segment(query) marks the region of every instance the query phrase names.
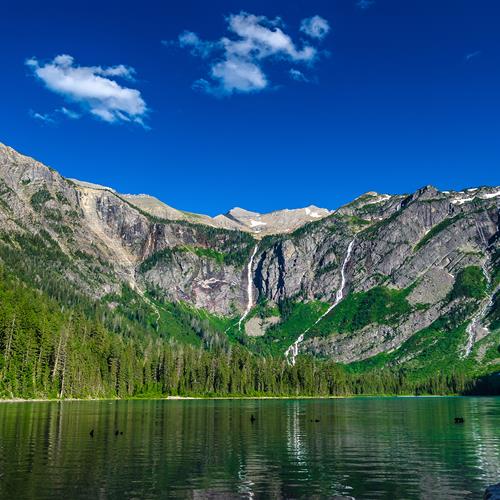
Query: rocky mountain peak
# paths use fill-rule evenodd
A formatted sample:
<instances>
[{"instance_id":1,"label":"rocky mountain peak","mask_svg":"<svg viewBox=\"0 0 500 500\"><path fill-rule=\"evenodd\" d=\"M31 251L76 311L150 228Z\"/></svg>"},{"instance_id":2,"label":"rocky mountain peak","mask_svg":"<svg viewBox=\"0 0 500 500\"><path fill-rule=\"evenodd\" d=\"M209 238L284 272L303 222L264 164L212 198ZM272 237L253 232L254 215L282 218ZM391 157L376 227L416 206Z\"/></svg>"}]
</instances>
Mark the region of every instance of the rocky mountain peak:
<instances>
[{"instance_id":1,"label":"rocky mountain peak","mask_svg":"<svg viewBox=\"0 0 500 500\"><path fill-rule=\"evenodd\" d=\"M228 215L236 218L249 217L260 217L261 215L260 213L251 211L239 207L235 207L228 211L226 215Z\"/></svg>"},{"instance_id":2,"label":"rocky mountain peak","mask_svg":"<svg viewBox=\"0 0 500 500\"><path fill-rule=\"evenodd\" d=\"M420 200L432 199L440 196L441 194L438 189L431 185L427 185L417 190L413 196L413 199L422 199Z\"/></svg>"}]
</instances>

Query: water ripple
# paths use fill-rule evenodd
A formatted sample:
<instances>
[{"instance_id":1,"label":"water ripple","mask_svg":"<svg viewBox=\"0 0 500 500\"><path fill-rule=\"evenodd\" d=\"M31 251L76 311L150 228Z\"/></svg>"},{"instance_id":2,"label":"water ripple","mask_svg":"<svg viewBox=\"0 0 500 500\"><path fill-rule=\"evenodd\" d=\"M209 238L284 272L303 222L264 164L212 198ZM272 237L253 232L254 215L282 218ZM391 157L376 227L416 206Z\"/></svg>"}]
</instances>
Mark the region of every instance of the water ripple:
<instances>
[{"instance_id":1,"label":"water ripple","mask_svg":"<svg viewBox=\"0 0 500 500\"><path fill-rule=\"evenodd\" d=\"M0 498L154 498L166 496L176 498L427 498L478 498L487 485L500 479L500 398L362 398L341 400L151 401L0 404ZM464 425L454 425L453 420L458 415L465 417ZM94 429L94 438L89 436L90 429Z\"/></svg>"}]
</instances>

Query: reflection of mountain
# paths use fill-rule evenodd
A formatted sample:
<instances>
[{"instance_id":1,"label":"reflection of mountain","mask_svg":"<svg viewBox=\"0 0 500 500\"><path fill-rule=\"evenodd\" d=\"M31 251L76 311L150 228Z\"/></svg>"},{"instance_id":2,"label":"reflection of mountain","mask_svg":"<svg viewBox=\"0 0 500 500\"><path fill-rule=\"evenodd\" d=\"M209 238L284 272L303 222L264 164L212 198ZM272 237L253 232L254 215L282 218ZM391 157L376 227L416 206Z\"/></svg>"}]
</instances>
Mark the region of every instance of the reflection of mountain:
<instances>
[{"instance_id":1,"label":"reflection of mountain","mask_svg":"<svg viewBox=\"0 0 500 500\"><path fill-rule=\"evenodd\" d=\"M477 498L487 484L495 482L500 472L500 401L494 399L438 398L406 399L370 399L282 401L144 401L45 403L0 405L0 466L3 476L0 485L0 498L53 498L124 497L147 498L163 496L205 498L280 498L349 496L362 498ZM452 423L455 415L465 416L465 425L457 426ZM253 412L258 419L252 424L249 417ZM89 429L95 429L94 439L89 436ZM125 433L115 436L117 428Z\"/></svg>"}]
</instances>

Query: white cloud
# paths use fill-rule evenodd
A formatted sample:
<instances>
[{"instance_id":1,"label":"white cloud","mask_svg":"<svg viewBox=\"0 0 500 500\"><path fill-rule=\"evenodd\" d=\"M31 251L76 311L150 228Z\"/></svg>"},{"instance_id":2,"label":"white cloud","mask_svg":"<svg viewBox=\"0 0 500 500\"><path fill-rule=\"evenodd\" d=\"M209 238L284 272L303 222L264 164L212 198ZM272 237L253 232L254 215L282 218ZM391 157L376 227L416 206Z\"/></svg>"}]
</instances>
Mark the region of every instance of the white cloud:
<instances>
[{"instance_id":1,"label":"white cloud","mask_svg":"<svg viewBox=\"0 0 500 500\"><path fill-rule=\"evenodd\" d=\"M261 91L267 87L270 83L263 67L265 60L311 64L318 58L318 50L307 42L298 47L289 35L284 32L281 18L269 19L264 16L257 16L244 12L227 17L227 28L231 35L215 41L202 40L197 34L191 31L185 31L179 35L177 45L190 50L190 54L209 60L209 79L198 79L192 87L216 95L229 95L235 93L245 93ZM314 23L314 38L321 38L326 35L329 28L327 21L317 16L306 20ZM173 42L161 42L169 46Z\"/></svg>"},{"instance_id":2,"label":"white cloud","mask_svg":"<svg viewBox=\"0 0 500 500\"><path fill-rule=\"evenodd\" d=\"M216 42L204 41L200 39L196 33L189 31L185 31L179 35L178 40L179 46L182 48L191 48L191 55L199 56L205 58L212 54L218 47L218 43Z\"/></svg>"},{"instance_id":3,"label":"white cloud","mask_svg":"<svg viewBox=\"0 0 500 500\"><path fill-rule=\"evenodd\" d=\"M31 68L36 77L42 81L48 89L62 96L68 101L78 104L82 110L110 123L123 121L139 123L144 126L144 118L148 111L146 104L138 90L122 86L110 77L132 80L135 72L133 68L122 65L108 67L94 66L77 66L72 56L64 54L56 56L52 61L42 64L35 58L28 59L25 64ZM61 107L61 112L71 118L77 118L78 113Z\"/></svg>"},{"instance_id":4,"label":"white cloud","mask_svg":"<svg viewBox=\"0 0 500 500\"><path fill-rule=\"evenodd\" d=\"M294 68L289 69L289 75L293 80L301 82L309 82L309 80L301 71Z\"/></svg>"},{"instance_id":5,"label":"white cloud","mask_svg":"<svg viewBox=\"0 0 500 500\"><path fill-rule=\"evenodd\" d=\"M65 107L62 107L56 111L71 119L78 119L82 116L80 114L76 112Z\"/></svg>"},{"instance_id":6,"label":"white cloud","mask_svg":"<svg viewBox=\"0 0 500 500\"><path fill-rule=\"evenodd\" d=\"M314 17L304 19L301 24L300 30L310 37L318 39L322 39L327 35L330 30L330 26L327 20L317 15L313 16Z\"/></svg>"},{"instance_id":7,"label":"white cloud","mask_svg":"<svg viewBox=\"0 0 500 500\"><path fill-rule=\"evenodd\" d=\"M73 110L69 109L65 107L61 107L49 113L39 113L32 110L31 109L29 113L32 118L39 120L45 123L56 124L62 116L74 120L81 118L81 115Z\"/></svg>"},{"instance_id":8,"label":"white cloud","mask_svg":"<svg viewBox=\"0 0 500 500\"><path fill-rule=\"evenodd\" d=\"M265 75L257 64L237 58L230 58L216 64L212 68L211 73L213 78L220 81L224 89L228 94L236 91L243 92L250 92L264 89L268 83Z\"/></svg>"},{"instance_id":9,"label":"white cloud","mask_svg":"<svg viewBox=\"0 0 500 500\"><path fill-rule=\"evenodd\" d=\"M241 38L235 41L225 38L223 40L227 53L245 58L250 57L258 59L262 59L276 55L288 58L294 61L312 61L316 55L316 49L306 44L301 50L296 48L291 38L282 31L278 26L281 22L279 19L269 20L264 16L257 16L243 12L237 15L232 15L228 17L229 30L233 32Z\"/></svg>"},{"instance_id":10,"label":"white cloud","mask_svg":"<svg viewBox=\"0 0 500 500\"><path fill-rule=\"evenodd\" d=\"M49 114L45 114L36 112L32 110L30 110L29 114L31 117L44 123L50 124L54 124L55 122L54 118Z\"/></svg>"}]
</instances>

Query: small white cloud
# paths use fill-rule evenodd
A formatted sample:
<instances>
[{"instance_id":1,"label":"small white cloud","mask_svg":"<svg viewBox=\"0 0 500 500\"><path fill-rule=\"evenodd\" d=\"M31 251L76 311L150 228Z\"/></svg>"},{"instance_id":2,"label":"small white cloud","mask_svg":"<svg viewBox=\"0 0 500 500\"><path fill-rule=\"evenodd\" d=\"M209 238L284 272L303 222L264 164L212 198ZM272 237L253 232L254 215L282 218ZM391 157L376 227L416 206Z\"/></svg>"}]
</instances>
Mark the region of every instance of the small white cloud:
<instances>
[{"instance_id":1,"label":"small white cloud","mask_svg":"<svg viewBox=\"0 0 500 500\"><path fill-rule=\"evenodd\" d=\"M268 83L266 77L260 68L256 64L242 60L238 58L232 58L213 65L211 73L213 78L220 81L225 93L242 92L250 92L264 89Z\"/></svg>"},{"instance_id":2,"label":"small white cloud","mask_svg":"<svg viewBox=\"0 0 500 500\"><path fill-rule=\"evenodd\" d=\"M229 95L235 93L248 93L264 90L270 83L263 67L266 60L312 64L318 57L318 50L307 42L298 47L289 35L283 31L283 24L280 18L270 19L264 16L258 16L244 12L227 16L227 28L231 35L215 41L202 40L195 32L187 31L181 33L175 45L189 50L191 54L210 61L209 78L202 78L193 83L193 88L217 95ZM329 29L327 21L317 16L310 19L313 38L322 38ZM161 42L165 45L172 45L174 42Z\"/></svg>"},{"instance_id":3,"label":"small white cloud","mask_svg":"<svg viewBox=\"0 0 500 500\"><path fill-rule=\"evenodd\" d=\"M246 58L250 57L258 59L261 59L273 56L279 56L288 58L294 61L311 61L316 55L316 49L306 44L301 50L297 49L290 36L284 33L277 25L281 23L280 19L269 20L264 16L257 16L243 12L237 15L232 15L228 17L229 30L233 32L240 37L240 40L231 40L223 37L222 41L228 54L234 55Z\"/></svg>"},{"instance_id":4,"label":"small white cloud","mask_svg":"<svg viewBox=\"0 0 500 500\"><path fill-rule=\"evenodd\" d=\"M65 107L62 107L56 111L71 119L78 119L82 116L80 114L76 112Z\"/></svg>"},{"instance_id":5,"label":"small white cloud","mask_svg":"<svg viewBox=\"0 0 500 500\"><path fill-rule=\"evenodd\" d=\"M191 49L191 54L195 56L199 56L203 58L206 58L212 54L218 47L218 43L216 42L205 41L200 39L196 33L189 31L185 31L179 35L178 41L180 48L187 48Z\"/></svg>"},{"instance_id":6,"label":"small white cloud","mask_svg":"<svg viewBox=\"0 0 500 500\"><path fill-rule=\"evenodd\" d=\"M363 10L365 10L369 8L375 4L375 0L358 0L358 2L356 4L357 7Z\"/></svg>"},{"instance_id":7,"label":"small white cloud","mask_svg":"<svg viewBox=\"0 0 500 500\"><path fill-rule=\"evenodd\" d=\"M301 82L309 82L309 80L301 71L294 68L289 69L289 75L293 80Z\"/></svg>"},{"instance_id":8,"label":"small white cloud","mask_svg":"<svg viewBox=\"0 0 500 500\"><path fill-rule=\"evenodd\" d=\"M38 120L44 123L49 124L54 124L55 122L54 118L49 114L45 114L36 112L32 110L30 110L29 114L33 119Z\"/></svg>"},{"instance_id":9,"label":"small white cloud","mask_svg":"<svg viewBox=\"0 0 500 500\"><path fill-rule=\"evenodd\" d=\"M62 96L68 101L78 104L82 110L110 123L117 122L134 122L144 126L143 120L147 113L147 106L138 90L122 86L110 77L132 80L135 72L133 68L122 65L108 67L94 66L77 66L72 56L65 54L54 57L52 61L42 64L35 58L28 59L25 64L31 68L36 77L43 82L48 89ZM61 108L61 112L70 118L75 119L79 113Z\"/></svg>"},{"instance_id":10,"label":"small white cloud","mask_svg":"<svg viewBox=\"0 0 500 500\"><path fill-rule=\"evenodd\" d=\"M323 39L327 35L330 30L330 26L327 20L317 15L313 16L314 17L304 19L301 24L300 30L307 35L313 38L319 39Z\"/></svg>"}]
</instances>

